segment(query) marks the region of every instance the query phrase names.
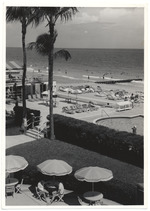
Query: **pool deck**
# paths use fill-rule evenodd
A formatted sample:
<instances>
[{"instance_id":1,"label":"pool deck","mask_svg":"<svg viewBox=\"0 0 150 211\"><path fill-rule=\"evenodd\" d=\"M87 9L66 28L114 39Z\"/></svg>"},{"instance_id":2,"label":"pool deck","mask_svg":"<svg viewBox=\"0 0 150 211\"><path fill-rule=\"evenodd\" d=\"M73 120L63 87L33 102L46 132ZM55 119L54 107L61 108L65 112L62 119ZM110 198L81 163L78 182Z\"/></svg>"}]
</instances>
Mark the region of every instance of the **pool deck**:
<instances>
[{"instance_id":1,"label":"pool deck","mask_svg":"<svg viewBox=\"0 0 150 211\"><path fill-rule=\"evenodd\" d=\"M116 109L108 107L104 107L98 106L100 108L96 111L91 111L79 113L71 114L69 114L62 112L62 108L65 106L69 106L73 104L71 104L66 102L65 99L61 98L57 98L58 106L56 107L54 107L53 112L54 114L58 114L74 118L82 120L89 122L94 122L94 120L99 119L106 117L118 117L123 116L123 117L139 115L144 115L143 103L137 104L136 103L133 109L119 112L116 111ZM27 99L27 107L32 109L39 110L40 110L42 118L41 119L41 125L46 122L47 122L47 119L46 118L49 113L49 106L43 101L39 101L29 102ZM6 148L12 147L12 146L23 143L33 141L36 139L23 134L20 135L12 136L6 136ZM14 104L6 104L6 110L10 111L13 110Z\"/></svg>"}]
</instances>

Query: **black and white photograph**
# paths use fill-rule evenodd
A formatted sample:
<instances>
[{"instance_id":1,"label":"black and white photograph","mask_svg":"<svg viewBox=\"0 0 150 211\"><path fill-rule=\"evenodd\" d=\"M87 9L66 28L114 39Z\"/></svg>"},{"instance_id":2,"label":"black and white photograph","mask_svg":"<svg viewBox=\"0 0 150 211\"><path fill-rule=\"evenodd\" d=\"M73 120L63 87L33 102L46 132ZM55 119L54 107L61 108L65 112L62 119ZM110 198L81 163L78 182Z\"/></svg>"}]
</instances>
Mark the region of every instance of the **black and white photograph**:
<instances>
[{"instance_id":1,"label":"black and white photograph","mask_svg":"<svg viewBox=\"0 0 150 211\"><path fill-rule=\"evenodd\" d=\"M145 116L146 89L147 79L146 47L147 37L147 4L140 4L112 4L102 5L82 4L76 5L58 4L54 5L50 2L45 5L38 4L32 5L25 5L13 4L3 5L4 17L5 42L3 42L4 60L4 80L3 84L4 102L3 111L5 133L3 139L5 143L3 151L5 165L3 171L4 180L3 195L3 207L13 209L18 207L29 208L66 208L70 207L85 208L123 208L132 207L147 208L147 170L148 166L147 159L147 126Z\"/></svg>"}]
</instances>

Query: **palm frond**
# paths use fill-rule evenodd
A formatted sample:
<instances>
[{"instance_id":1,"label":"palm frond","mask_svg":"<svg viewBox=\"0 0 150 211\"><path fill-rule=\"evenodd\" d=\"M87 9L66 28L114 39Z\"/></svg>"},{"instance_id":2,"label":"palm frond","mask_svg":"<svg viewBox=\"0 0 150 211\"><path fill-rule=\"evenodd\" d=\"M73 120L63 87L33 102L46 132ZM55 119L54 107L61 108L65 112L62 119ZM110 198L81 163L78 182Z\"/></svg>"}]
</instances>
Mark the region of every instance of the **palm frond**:
<instances>
[{"instance_id":1,"label":"palm frond","mask_svg":"<svg viewBox=\"0 0 150 211\"><path fill-rule=\"evenodd\" d=\"M44 56L48 56L49 52L49 49L52 44L53 43L54 43L57 36L57 32L55 29L54 36L55 37L51 38L50 34L44 33L46 34L39 35L36 40L36 42L32 42L27 45L27 49L30 50L35 49L37 52L38 53Z\"/></svg>"},{"instance_id":2,"label":"palm frond","mask_svg":"<svg viewBox=\"0 0 150 211\"><path fill-rule=\"evenodd\" d=\"M54 53L54 58L56 59L57 57L64 58L67 62L67 60L71 59L71 55L70 54L67 50L63 49L60 50Z\"/></svg>"},{"instance_id":3,"label":"palm frond","mask_svg":"<svg viewBox=\"0 0 150 211\"><path fill-rule=\"evenodd\" d=\"M38 36L36 40L36 42L32 42L27 45L27 49L30 50L31 50L35 49L37 53L38 53L44 56L47 56L49 52L50 40L49 42L50 38L50 35L48 34L43 34L39 36Z\"/></svg>"},{"instance_id":4,"label":"palm frond","mask_svg":"<svg viewBox=\"0 0 150 211\"><path fill-rule=\"evenodd\" d=\"M34 25L36 27L42 22L44 21L44 15L41 9L39 8L41 7L32 7L32 14L30 20L32 23L32 27Z\"/></svg>"},{"instance_id":5,"label":"palm frond","mask_svg":"<svg viewBox=\"0 0 150 211\"><path fill-rule=\"evenodd\" d=\"M67 20L72 19L72 16L76 14L78 11L79 10L75 7L63 7L59 9L61 10L56 14L56 21L58 17L60 17L62 21L69 21Z\"/></svg>"},{"instance_id":6,"label":"palm frond","mask_svg":"<svg viewBox=\"0 0 150 211\"><path fill-rule=\"evenodd\" d=\"M26 26L30 24L35 18L35 16L33 12L33 10L34 12L33 7L7 7L6 16L6 21L9 22L13 22L18 21L22 22L24 19L24 21L26 24Z\"/></svg>"}]
</instances>

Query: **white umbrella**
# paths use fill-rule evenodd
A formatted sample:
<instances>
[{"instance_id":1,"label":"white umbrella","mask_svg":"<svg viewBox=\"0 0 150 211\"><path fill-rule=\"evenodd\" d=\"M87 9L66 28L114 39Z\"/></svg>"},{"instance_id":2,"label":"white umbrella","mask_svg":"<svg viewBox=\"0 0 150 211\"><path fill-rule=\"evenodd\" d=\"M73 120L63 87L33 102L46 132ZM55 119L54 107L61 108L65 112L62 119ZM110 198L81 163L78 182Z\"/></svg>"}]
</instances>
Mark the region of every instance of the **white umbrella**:
<instances>
[{"instance_id":1,"label":"white umbrella","mask_svg":"<svg viewBox=\"0 0 150 211\"><path fill-rule=\"evenodd\" d=\"M85 167L80 169L76 171L74 176L76 176L74 177L80 181L92 182L92 186L92 190L94 190L94 185L93 183L103 181L107 181L113 178L113 176L112 171L104 168L102 168L95 166L96 167L91 166L89 167Z\"/></svg>"},{"instance_id":2,"label":"white umbrella","mask_svg":"<svg viewBox=\"0 0 150 211\"><path fill-rule=\"evenodd\" d=\"M43 94L41 95L47 95L48 96L49 95L49 91L45 91L41 93Z\"/></svg>"},{"instance_id":3,"label":"white umbrella","mask_svg":"<svg viewBox=\"0 0 150 211\"><path fill-rule=\"evenodd\" d=\"M7 157L6 155L6 172L8 173L12 173L17 172L24 169L28 166L28 162L26 161L24 157L12 155L8 155Z\"/></svg>"},{"instance_id":4,"label":"white umbrella","mask_svg":"<svg viewBox=\"0 0 150 211\"><path fill-rule=\"evenodd\" d=\"M37 167L40 172L46 175L53 176L63 176L71 173L72 172L72 168L69 164L62 160L59 160L54 159L50 160L47 160L38 165Z\"/></svg>"}]
</instances>

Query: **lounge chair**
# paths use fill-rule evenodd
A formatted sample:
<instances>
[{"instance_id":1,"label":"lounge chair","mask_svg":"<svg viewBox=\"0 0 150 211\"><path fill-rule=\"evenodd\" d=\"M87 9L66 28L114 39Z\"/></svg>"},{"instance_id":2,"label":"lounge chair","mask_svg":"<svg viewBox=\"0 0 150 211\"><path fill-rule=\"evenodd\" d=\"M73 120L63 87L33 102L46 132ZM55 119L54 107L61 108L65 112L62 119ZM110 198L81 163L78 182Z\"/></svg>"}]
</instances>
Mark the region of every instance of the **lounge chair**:
<instances>
[{"instance_id":1,"label":"lounge chair","mask_svg":"<svg viewBox=\"0 0 150 211\"><path fill-rule=\"evenodd\" d=\"M73 110L76 110L77 109L76 105L73 105L69 107Z\"/></svg>"},{"instance_id":2,"label":"lounge chair","mask_svg":"<svg viewBox=\"0 0 150 211\"><path fill-rule=\"evenodd\" d=\"M32 95L28 95L28 101L33 102L34 102L34 99L30 96Z\"/></svg>"},{"instance_id":3,"label":"lounge chair","mask_svg":"<svg viewBox=\"0 0 150 211\"><path fill-rule=\"evenodd\" d=\"M90 109L87 104L82 104L83 109L85 109L85 111L90 111Z\"/></svg>"},{"instance_id":4,"label":"lounge chair","mask_svg":"<svg viewBox=\"0 0 150 211\"><path fill-rule=\"evenodd\" d=\"M81 104L76 104L77 109L76 112L77 113L85 112L87 110L83 108Z\"/></svg>"},{"instance_id":5,"label":"lounge chair","mask_svg":"<svg viewBox=\"0 0 150 211\"><path fill-rule=\"evenodd\" d=\"M6 199L8 195L12 195L14 197L15 190L15 186L14 185L12 186L6 186L5 189L5 193Z\"/></svg>"},{"instance_id":6,"label":"lounge chair","mask_svg":"<svg viewBox=\"0 0 150 211\"><path fill-rule=\"evenodd\" d=\"M91 112L92 111L97 111L99 108L94 105L94 103L89 102L88 106Z\"/></svg>"},{"instance_id":7,"label":"lounge chair","mask_svg":"<svg viewBox=\"0 0 150 211\"><path fill-rule=\"evenodd\" d=\"M62 109L62 113L63 112L70 114L74 114L75 113L73 109L72 111L71 107L70 109L67 107L63 107Z\"/></svg>"}]
</instances>

